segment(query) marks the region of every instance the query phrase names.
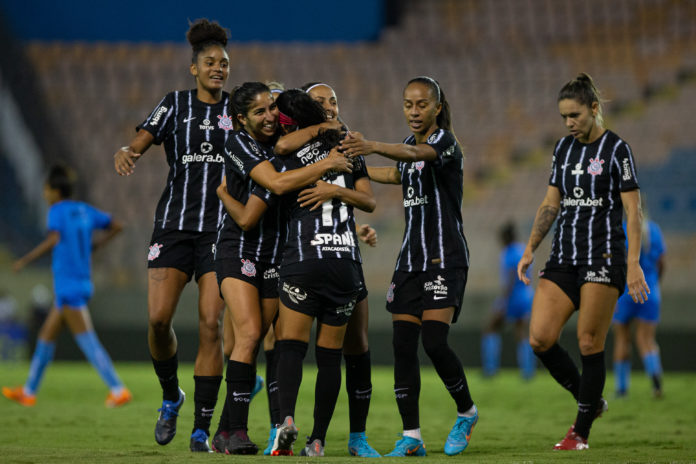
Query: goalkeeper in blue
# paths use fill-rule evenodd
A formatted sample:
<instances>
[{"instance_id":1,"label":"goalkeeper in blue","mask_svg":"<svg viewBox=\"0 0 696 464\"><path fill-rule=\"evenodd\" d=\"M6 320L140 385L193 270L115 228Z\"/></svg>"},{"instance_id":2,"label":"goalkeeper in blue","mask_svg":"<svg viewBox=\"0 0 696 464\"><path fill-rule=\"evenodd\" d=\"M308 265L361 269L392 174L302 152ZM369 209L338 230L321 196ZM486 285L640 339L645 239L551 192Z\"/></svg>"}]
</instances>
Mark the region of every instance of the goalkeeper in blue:
<instances>
[{"instance_id":1,"label":"goalkeeper in blue","mask_svg":"<svg viewBox=\"0 0 696 464\"><path fill-rule=\"evenodd\" d=\"M56 339L65 324L69 327L79 347L110 389L105 402L107 407L119 407L129 402L132 396L117 375L109 355L101 344L93 328L87 306L93 292L91 277L91 252L104 244L121 231L122 226L107 214L88 204L70 199L74 191L75 177L71 170L63 166L55 166L50 169L44 188L44 196L50 207L48 213L48 233L45 239L32 250L14 263L13 268L16 273L46 253L52 250L52 269L54 285L55 303L40 329L27 380L23 386L13 388L3 387L2 392L5 397L24 406L34 406L43 375L54 356ZM95 230L103 231L93 240Z\"/></svg>"}]
</instances>

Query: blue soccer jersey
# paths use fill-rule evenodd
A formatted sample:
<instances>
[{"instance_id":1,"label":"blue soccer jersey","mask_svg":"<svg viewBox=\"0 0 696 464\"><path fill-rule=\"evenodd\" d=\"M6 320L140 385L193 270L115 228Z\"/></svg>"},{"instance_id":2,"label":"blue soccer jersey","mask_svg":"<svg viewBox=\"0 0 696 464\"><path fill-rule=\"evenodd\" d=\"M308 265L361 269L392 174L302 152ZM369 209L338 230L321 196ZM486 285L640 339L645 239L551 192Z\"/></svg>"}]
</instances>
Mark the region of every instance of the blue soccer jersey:
<instances>
[{"instance_id":1,"label":"blue soccer jersey","mask_svg":"<svg viewBox=\"0 0 696 464\"><path fill-rule=\"evenodd\" d=\"M533 295L532 287L525 284L517 278L517 266L519 261L524 253L525 245L520 243L512 243L504 248L501 252L500 257L500 277L502 286L507 289L511 288L508 298L505 302L506 316L512 319L518 319L527 316L531 310ZM530 271L528 268L528 278Z\"/></svg>"},{"instance_id":2,"label":"blue soccer jersey","mask_svg":"<svg viewBox=\"0 0 696 464\"><path fill-rule=\"evenodd\" d=\"M111 224L111 216L83 202L68 200L63 200L51 206L48 213L48 230L60 233L60 238L53 250L52 257L52 266L55 294L59 298L74 291L79 291L83 294L87 289L91 295L91 262L92 234L95 229L107 229Z\"/></svg>"}]
</instances>

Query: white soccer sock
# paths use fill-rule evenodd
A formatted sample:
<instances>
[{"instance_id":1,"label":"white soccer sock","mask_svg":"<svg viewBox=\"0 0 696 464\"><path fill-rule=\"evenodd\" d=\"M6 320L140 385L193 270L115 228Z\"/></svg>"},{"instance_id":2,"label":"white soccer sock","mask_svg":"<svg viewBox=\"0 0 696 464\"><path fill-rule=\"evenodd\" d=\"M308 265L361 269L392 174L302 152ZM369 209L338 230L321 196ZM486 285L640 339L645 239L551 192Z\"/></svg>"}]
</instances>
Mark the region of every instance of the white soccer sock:
<instances>
[{"instance_id":1,"label":"white soccer sock","mask_svg":"<svg viewBox=\"0 0 696 464\"><path fill-rule=\"evenodd\" d=\"M404 430L403 432L403 436L406 437L410 437L422 441L422 438L420 428L409 430Z\"/></svg>"},{"instance_id":2,"label":"white soccer sock","mask_svg":"<svg viewBox=\"0 0 696 464\"><path fill-rule=\"evenodd\" d=\"M458 413L458 416L461 417L472 417L476 415L477 413L477 409L475 405L474 404L471 408L466 411L462 413Z\"/></svg>"}]
</instances>

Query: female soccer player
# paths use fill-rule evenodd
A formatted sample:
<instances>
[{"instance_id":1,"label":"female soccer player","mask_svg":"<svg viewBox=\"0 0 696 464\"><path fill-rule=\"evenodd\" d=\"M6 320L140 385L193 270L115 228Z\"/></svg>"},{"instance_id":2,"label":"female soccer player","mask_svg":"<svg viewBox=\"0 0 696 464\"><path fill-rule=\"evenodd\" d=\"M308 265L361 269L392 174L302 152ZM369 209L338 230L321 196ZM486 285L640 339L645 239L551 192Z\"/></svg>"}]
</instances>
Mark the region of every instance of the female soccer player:
<instances>
[{"instance_id":1,"label":"female soccer player","mask_svg":"<svg viewBox=\"0 0 696 464\"><path fill-rule=\"evenodd\" d=\"M655 338L656 327L660 316L661 293L659 283L664 271L664 263L665 245L660 227L653 220L645 219L643 223L642 234L642 245L640 255L640 265L644 272L646 281L651 291L649 300L642 304L635 303L627 292L620 296L613 318L614 338L614 361L615 389L617 397L628 395L631 367L630 359L631 351L631 324L635 319L635 330L636 344L646 372L652 383L654 397L658 398L662 396L662 370L658 344Z\"/></svg>"},{"instance_id":2,"label":"female soccer player","mask_svg":"<svg viewBox=\"0 0 696 464\"><path fill-rule=\"evenodd\" d=\"M515 323L515 337L517 341L517 361L523 378L527 380L534 376L536 365L536 360L528 340L528 322L533 299L533 289L517 279L517 264L524 251L525 245L516 239L515 223L507 222L501 227L499 236L503 249L500 254L500 269L501 295L495 300L492 317L482 336L481 351L483 372L484 376L492 376L496 374L500 366L501 342L500 332L506 319Z\"/></svg>"},{"instance_id":3,"label":"female soccer player","mask_svg":"<svg viewBox=\"0 0 696 464\"><path fill-rule=\"evenodd\" d=\"M234 343L227 367L227 396L218 431L213 442L214 449L232 454L255 454L259 449L247 436L248 409L251 393L255 383L255 357L263 336L267 333L278 307L278 263L284 235L281 231L280 211L274 204L270 192L280 195L316 181L327 171L338 169L348 170L350 164L343 156L336 154L306 168L278 173L270 162L273 158L272 149L278 126L278 111L270 89L261 82L248 82L237 88L232 95L232 107L234 115L242 129L233 132L226 146L226 188L218 189L228 213L219 234L216 249L216 269L221 291L230 314L234 333ZM245 206L239 211L242 201Z\"/></svg>"},{"instance_id":4,"label":"female soccer player","mask_svg":"<svg viewBox=\"0 0 696 464\"><path fill-rule=\"evenodd\" d=\"M36 395L46 368L53 359L56 340L65 323L69 327L78 345L88 360L96 369L110 390L105 403L107 407L117 407L130 402L132 395L119 378L108 354L101 344L93 327L87 306L93 292L93 285L91 281L91 254L93 250L99 248L122 230L121 224L92 206L82 202L71 200L75 179L71 170L58 164L50 169L44 188L44 196L50 207L48 214L48 237L32 250L14 263L13 269L16 273L47 252L52 251L52 267L54 283L55 302L40 330L27 381L23 387L10 388L3 387L2 392L7 398L25 406L35 406ZM105 230L102 236L93 241L92 236L94 230Z\"/></svg>"},{"instance_id":5,"label":"female soccer player","mask_svg":"<svg viewBox=\"0 0 696 464\"><path fill-rule=\"evenodd\" d=\"M277 433L272 454L292 454L292 446L297 437L297 429L294 424L295 407L302 374L302 363L307 350L312 323L317 317L318 331L316 346L316 357L318 369L315 393L314 427L301 454L311 456L323 456L326 433L333 412L340 387L341 374L340 369L342 346L347 324L363 286L353 207L372 212L375 205L363 158L355 158L353 173L330 172L315 187L287 195L281 200L288 217L288 237L284 249L279 281L280 295L279 319L276 327L280 416L285 418ZM322 107L302 90L289 90L277 97L282 124L306 128L326 120L326 114ZM320 134L289 157L278 158L290 172L319 162L330 153L337 153L336 148L340 136L338 131L329 130Z\"/></svg>"},{"instance_id":6,"label":"female soccer player","mask_svg":"<svg viewBox=\"0 0 696 464\"><path fill-rule=\"evenodd\" d=\"M190 442L191 451L209 452L208 440L210 423L222 378L222 355L219 322L224 303L220 297L215 273L213 256L218 226L222 220L223 208L215 192L223 177L224 145L232 130L232 117L228 112L229 94L223 91L229 72L229 58L226 51L227 33L219 24L201 18L191 25L186 35L193 51L190 72L195 80L196 88L167 94L148 117L138 127L138 133L128 146L122 148L114 155L116 172L121 175L133 175L136 162L151 145L164 143L169 169L167 184L157 206L154 228L148 254L148 343L155 371L163 391L163 400L155 430L155 440L163 446L175 437L177 418L185 396L179 385L177 373L178 363L177 354L178 346L172 323L178 301L184 287L194 274L199 287L199 346L194 368L195 392L194 424Z\"/></svg>"},{"instance_id":7,"label":"female soccer player","mask_svg":"<svg viewBox=\"0 0 696 464\"><path fill-rule=\"evenodd\" d=\"M450 324L456 321L459 314L469 268L468 250L463 231L461 212L463 173L463 157L460 145L452 132L449 105L439 84L433 78L422 76L409 81L403 93L403 112L412 134L401 144L389 144L347 137L341 147L351 156L375 153L396 161L397 167L368 168L371 180L402 185L406 228L394 275L387 293L387 310L392 313L395 364L394 371L394 389L403 424L403 436L387 456L426 455L425 447L420 433L419 414L420 373L417 352L419 334L422 330L424 348L456 404L457 419L445 443L444 452L449 455L461 453L468 445L472 430L478 419L478 413L472 399L460 360L449 346L447 341Z\"/></svg>"},{"instance_id":8,"label":"female soccer player","mask_svg":"<svg viewBox=\"0 0 696 464\"><path fill-rule=\"evenodd\" d=\"M518 264L518 278L528 285L527 269L533 261L533 254L558 216L551 254L540 276L533 303L530 325L530 343L534 351L556 381L569 391L577 401L578 411L575 422L554 449L565 450L588 449L587 441L593 420L606 409L606 403L601 396L606 376L604 345L617 299L627 280L629 292L634 301L644 302L649 292L639 261L641 234L641 218L640 200L633 155L627 143L614 133L604 128L600 95L590 75L582 73L561 88L557 100L560 114L570 134L557 142L554 152L550 179L545 198L539 207L525 251ZM578 310L577 335L582 361L582 376L566 351L557 343L562 329L575 310ZM623 209L627 216L628 254L625 248L625 237L621 224Z\"/></svg>"}]
</instances>

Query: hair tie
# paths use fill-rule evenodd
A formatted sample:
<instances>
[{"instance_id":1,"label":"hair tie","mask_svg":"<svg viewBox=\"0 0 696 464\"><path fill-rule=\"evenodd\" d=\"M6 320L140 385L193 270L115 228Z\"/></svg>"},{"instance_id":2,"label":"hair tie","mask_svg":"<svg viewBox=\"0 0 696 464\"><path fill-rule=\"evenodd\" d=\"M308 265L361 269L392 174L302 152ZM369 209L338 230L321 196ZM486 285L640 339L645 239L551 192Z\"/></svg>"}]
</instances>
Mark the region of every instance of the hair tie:
<instances>
[{"instance_id":1,"label":"hair tie","mask_svg":"<svg viewBox=\"0 0 696 464\"><path fill-rule=\"evenodd\" d=\"M300 125L294 119L287 115L282 112L279 111L279 123L282 125L289 125L293 126Z\"/></svg>"},{"instance_id":2,"label":"hair tie","mask_svg":"<svg viewBox=\"0 0 696 464\"><path fill-rule=\"evenodd\" d=\"M419 79L426 80L432 83L435 87L437 91L437 102L440 103L441 101L441 93L439 85L434 79L428 76L418 76L418 77L414 79Z\"/></svg>"},{"instance_id":3,"label":"hair tie","mask_svg":"<svg viewBox=\"0 0 696 464\"><path fill-rule=\"evenodd\" d=\"M332 90L333 91L332 87L327 84L319 82L321 83L318 83L314 84L305 90L306 93L308 93L314 88L320 86L325 86Z\"/></svg>"}]
</instances>

